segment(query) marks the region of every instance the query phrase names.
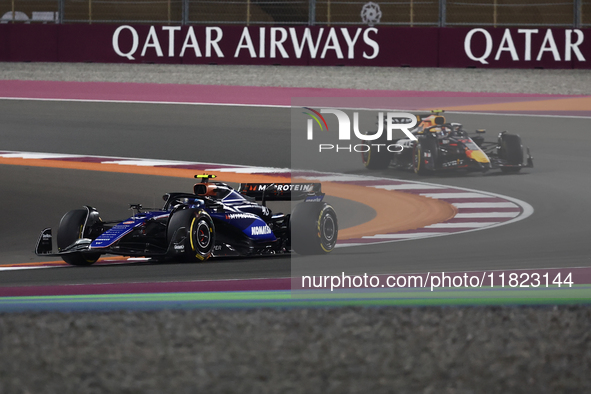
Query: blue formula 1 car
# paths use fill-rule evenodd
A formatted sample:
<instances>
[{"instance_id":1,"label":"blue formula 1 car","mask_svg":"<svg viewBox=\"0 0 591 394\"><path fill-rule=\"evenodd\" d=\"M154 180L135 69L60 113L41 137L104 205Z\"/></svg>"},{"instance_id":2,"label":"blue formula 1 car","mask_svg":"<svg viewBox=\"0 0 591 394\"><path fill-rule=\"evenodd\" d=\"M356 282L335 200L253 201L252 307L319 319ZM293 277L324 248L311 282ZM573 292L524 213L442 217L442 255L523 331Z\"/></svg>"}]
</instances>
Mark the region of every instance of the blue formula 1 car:
<instances>
[{"instance_id":1,"label":"blue formula 1 car","mask_svg":"<svg viewBox=\"0 0 591 394\"><path fill-rule=\"evenodd\" d=\"M320 183L244 183L236 190L223 182L209 182L213 175L195 175L202 181L194 185L193 193L168 193L163 196L164 206L160 209L144 209L138 204L129 205L134 212L132 216L122 221L106 222L102 220L97 210L89 206L68 212L62 217L57 234L58 253L53 253L52 229L48 228L42 231L34 252L39 256L58 256L71 265L85 266L93 264L104 254L152 258L156 260L204 261L211 257L228 256L252 256L287 253L292 250L301 254L321 254L331 252L336 244L338 232L337 216L333 208L324 201ZM266 201L287 201L304 200L295 206L291 214L273 213L266 205Z\"/></svg>"}]
</instances>

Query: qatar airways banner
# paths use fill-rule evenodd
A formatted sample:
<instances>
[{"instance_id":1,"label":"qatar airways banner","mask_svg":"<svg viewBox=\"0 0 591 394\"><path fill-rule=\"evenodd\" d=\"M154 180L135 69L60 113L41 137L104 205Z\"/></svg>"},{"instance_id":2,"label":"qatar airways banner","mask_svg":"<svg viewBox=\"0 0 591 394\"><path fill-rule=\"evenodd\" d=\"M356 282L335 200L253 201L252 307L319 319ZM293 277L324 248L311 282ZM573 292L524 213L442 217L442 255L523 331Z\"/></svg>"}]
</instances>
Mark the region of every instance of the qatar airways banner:
<instances>
[{"instance_id":1,"label":"qatar airways banner","mask_svg":"<svg viewBox=\"0 0 591 394\"><path fill-rule=\"evenodd\" d=\"M349 26L318 27L232 26L91 25L48 25L0 24L0 61L95 62L124 63L229 64L282 65L342 65L396 67L483 67L506 68L591 68L591 29L545 29L424 28Z\"/></svg>"},{"instance_id":2,"label":"qatar airways banner","mask_svg":"<svg viewBox=\"0 0 591 394\"><path fill-rule=\"evenodd\" d=\"M488 29L478 28L441 28L439 39L439 66L446 67L480 67L513 68L591 68L591 29L505 28Z\"/></svg>"}]
</instances>

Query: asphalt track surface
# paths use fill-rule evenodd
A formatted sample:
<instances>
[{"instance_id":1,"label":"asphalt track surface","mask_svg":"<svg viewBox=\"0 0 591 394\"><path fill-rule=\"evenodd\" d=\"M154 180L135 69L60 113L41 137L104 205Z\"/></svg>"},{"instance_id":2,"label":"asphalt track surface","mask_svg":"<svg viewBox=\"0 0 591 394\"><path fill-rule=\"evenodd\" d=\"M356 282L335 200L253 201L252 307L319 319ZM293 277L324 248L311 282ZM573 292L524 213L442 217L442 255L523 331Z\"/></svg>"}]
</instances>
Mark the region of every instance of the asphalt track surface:
<instances>
[{"instance_id":1,"label":"asphalt track surface","mask_svg":"<svg viewBox=\"0 0 591 394\"><path fill-rule=\"evenodd\" d=\"M312 271L325 274L354 273L394 273L589 266L591 261L588 238L591 228L588 218L591 138L586 118L577 118L457 114L447 116L450 120L463 123L466 129L487 128L490 141L502 130L519 133L534 155L535 167L516 175L484 174L455 174L420 178L425 181L498 193L526 201L534 207L535 213L525 220L493 229L443 237L340 249L325 258L320 266L315 259L306 257L227 260L203 264L128 265L1 272L0 285L58 284L281 277ZM18 101L3 101L0 110L3 132L2 149L11 150L199 161L278 167L290 167L290 109L177 105ZM3 263L37 261L31 251L40 230L50 222L55 224L64 212L85 204L101 207L101 211L125 215L128 202L141 202L148 205L166 191L186 189L187 181L178 179L107 173L0 165L1 199L0 257ZM364 169L357 155L344 154L331 164L331 170L351 174L367 174L415 180L416 175L390 169L370 172Z\"/></svg>"}]
</instances>

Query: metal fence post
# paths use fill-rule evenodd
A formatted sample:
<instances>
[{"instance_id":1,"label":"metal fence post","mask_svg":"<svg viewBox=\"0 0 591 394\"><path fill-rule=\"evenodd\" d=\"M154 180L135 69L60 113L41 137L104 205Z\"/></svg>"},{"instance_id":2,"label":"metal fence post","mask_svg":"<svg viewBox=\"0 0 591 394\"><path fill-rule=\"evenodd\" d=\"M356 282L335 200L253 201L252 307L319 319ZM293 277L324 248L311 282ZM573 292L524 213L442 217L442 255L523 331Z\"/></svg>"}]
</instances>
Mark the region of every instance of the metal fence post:
<instances>
[{"instance_id":1,"label":"metal fence post","mask_svg":"<svg viewBox=\"0 0 591 394\"><path fill-rule=\"evenodd\" d=\"M573 13L573 27L575 28L579 28L581 27L582 7L581 0L574 0L573 5L574 6Z\"/></svg>"},{"instance_id":2,"label":"metal fence post","mask_svg":"<svg viewBox=\"0 0 591 394\"><path fill-rule=\"evenodd\" d=\"M64 18L64 0L58 0L58 19L57 23L59 24L63 24Z\"/></svg>"},{"instance_id":3,"label":"metal fence post","mask_svg":"<svg viewBox=\"0 0 591 394\"><path fill-rule=\"evenodd\" d=\"M316 13L316 0L309 0L309 12L308 19L309 17L308 25L313 26L315 25Z\"/></svg>"},{"instance_id":4,"label":"metal fence post","mask_svg":"<svg viewBox=\"0 0 591 394\"><path fill-rule=\"evenodd\" d=\"M251 0L247 0L247 4L246 19L246 25L248 26L250 25L250 21L251 5Z\"/></svg>"},{"instance_id":5,"label":"metal fence post","mask_svg":"<svg viewBox=\"0 0 591 394\"><path fill-rule=\"evenodd\" d=\"M189 0L182 0L182 24L184 25L188 24L189 16Z\"/></svg>"},{"instance_id":6,"label":"metal fence post","mask_svg":"<svg viewBox=\"0 0 591 394\"><path fill-rule=\"evenodd\" d=\"M441 27L445 27L446 25L446 0L439 0L439 26Z\"/></svg>"}]
</instances>

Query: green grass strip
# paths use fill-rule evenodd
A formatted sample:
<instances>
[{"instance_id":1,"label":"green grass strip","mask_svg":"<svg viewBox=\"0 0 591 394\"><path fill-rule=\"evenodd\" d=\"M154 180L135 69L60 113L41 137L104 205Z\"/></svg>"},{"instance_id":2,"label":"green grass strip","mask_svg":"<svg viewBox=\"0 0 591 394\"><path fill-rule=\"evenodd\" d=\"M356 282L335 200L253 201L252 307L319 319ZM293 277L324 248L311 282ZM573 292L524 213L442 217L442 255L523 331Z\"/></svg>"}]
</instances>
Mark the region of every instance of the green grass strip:
<instances>
[{"instance_id":1,"label":"green grass strip","mask_svg":"<svg viewBox=\"0 0 591 394\"><path fill-rule=\"evenodd\" d=\"M326 291L254 291L175 293L107 294L95 295L0 297L0 311L35 310L46 310L145 309L173 309L279 307L328 307L351 306L405 306L514 305L575 304L591 303L591 285L576 285L571 288L516 289L498 288L463 289L438 289L432 292L427 289L398 289L394 291L371 291L365 290L332 292Z\"/></svg>"}]
</instances>

